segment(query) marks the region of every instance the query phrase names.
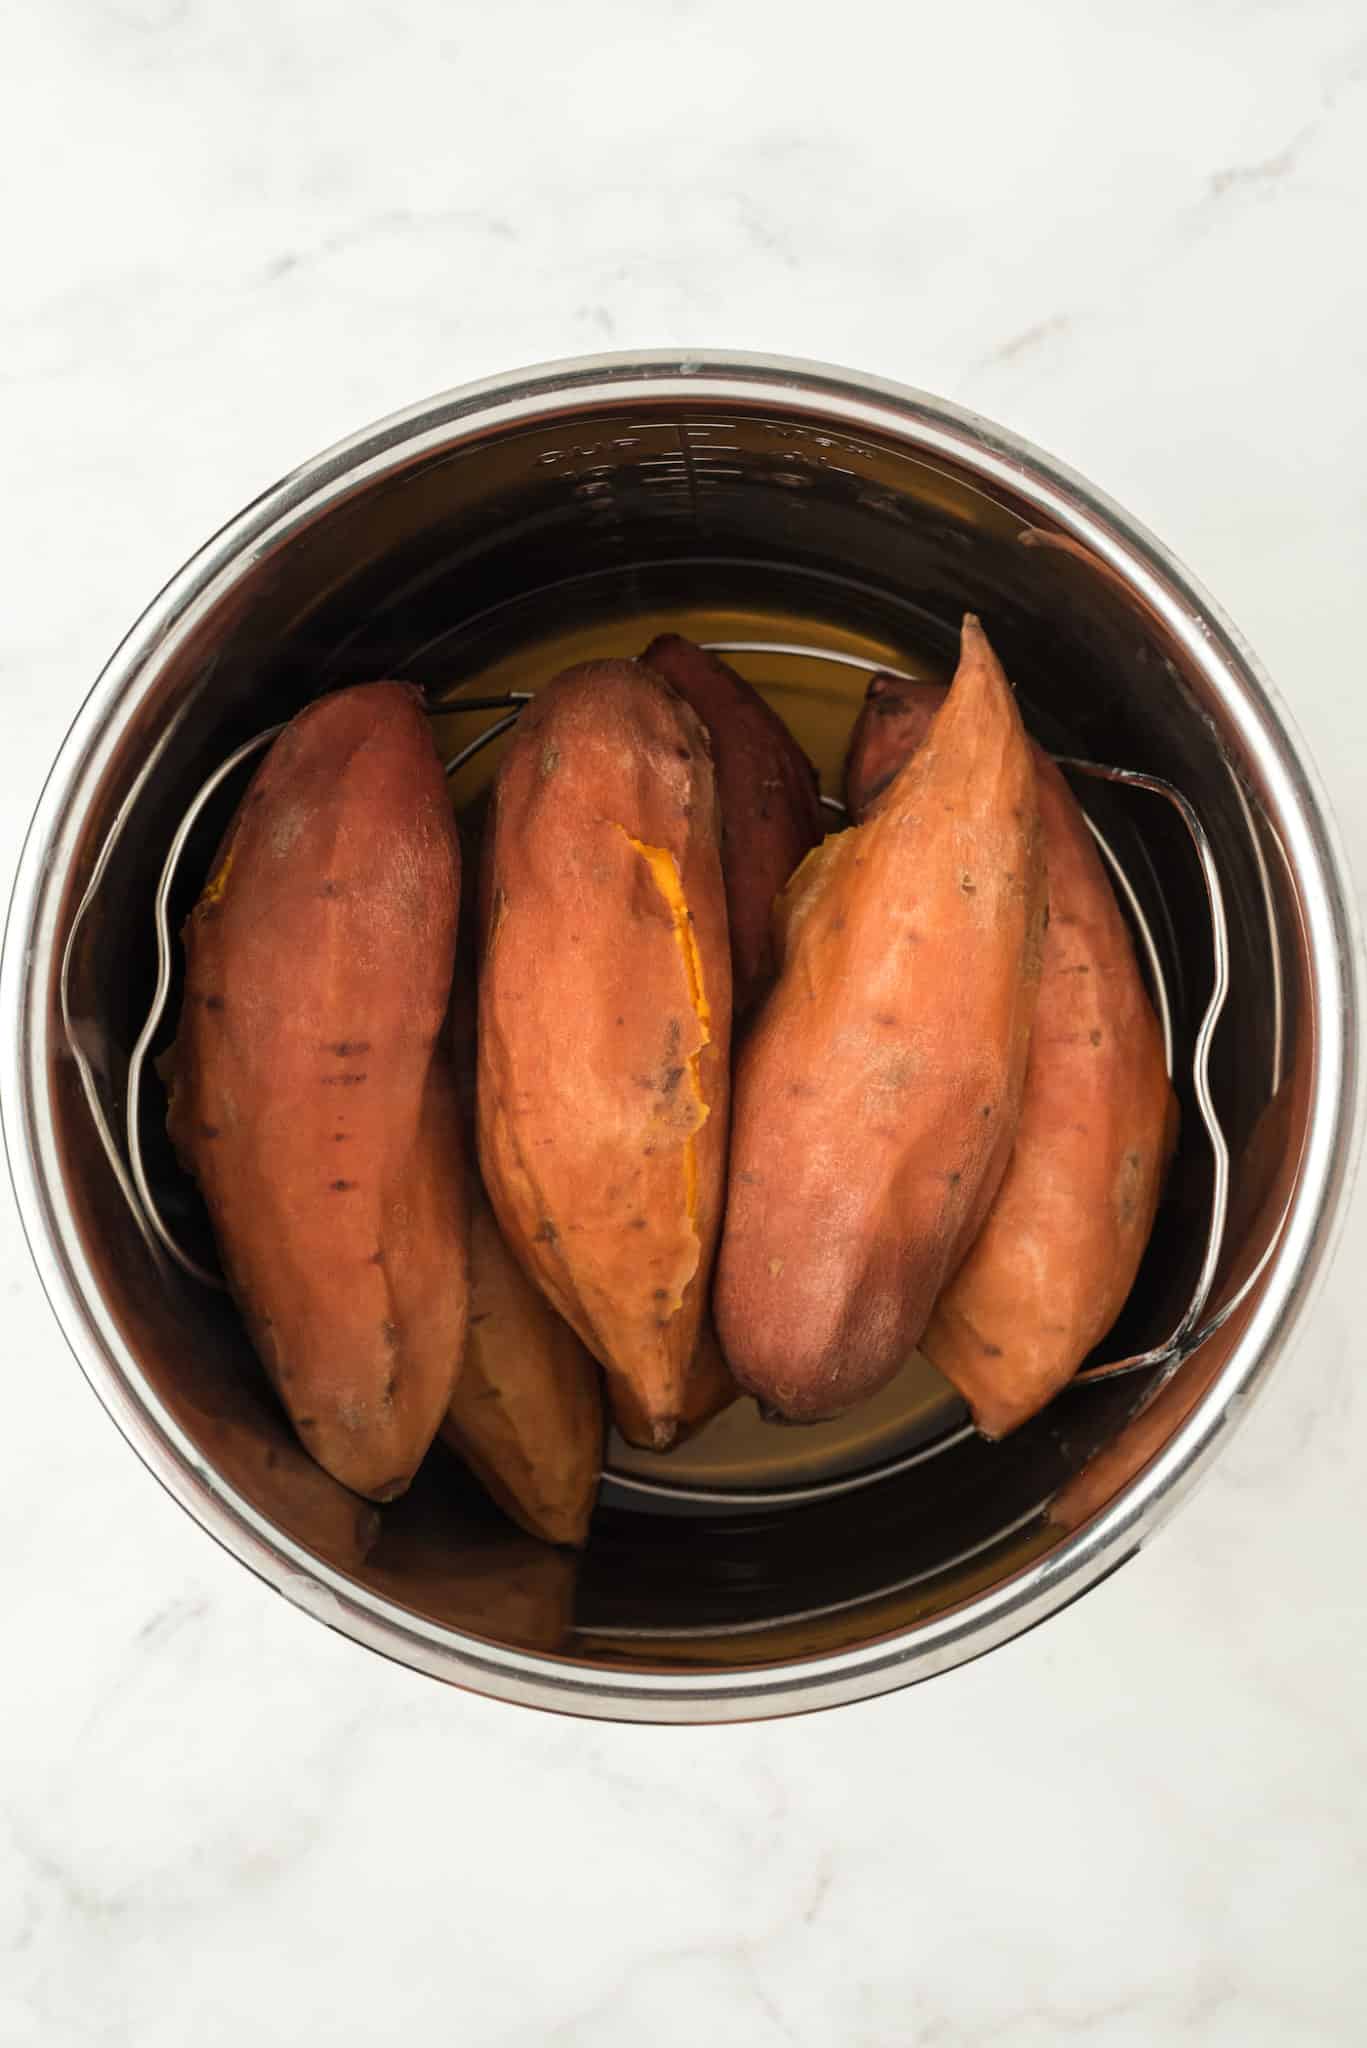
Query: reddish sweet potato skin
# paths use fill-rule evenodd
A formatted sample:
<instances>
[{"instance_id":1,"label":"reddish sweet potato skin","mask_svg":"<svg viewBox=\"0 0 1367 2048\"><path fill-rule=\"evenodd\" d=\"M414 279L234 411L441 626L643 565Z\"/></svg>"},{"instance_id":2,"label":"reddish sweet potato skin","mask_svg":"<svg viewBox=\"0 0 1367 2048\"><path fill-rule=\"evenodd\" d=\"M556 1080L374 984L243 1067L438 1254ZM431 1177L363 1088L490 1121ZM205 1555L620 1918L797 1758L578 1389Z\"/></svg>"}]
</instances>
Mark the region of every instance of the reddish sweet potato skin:
<instances>
[{"instance_id":1,"label":"reddish sweet potato skin","mask_svg":"<svg viewBox=\"0 0 1367 2048\"><path fill-rule=\"evenodd\" d=\"M824 830L816 771L782 720L758 692L717 656L677 634L664 634L651 642L643 658L688 702L707 729L712 745L721 815L722 853L732 953L734 1017L743 1021L772 984L776 970L772 922L773 903L808 852L819 843Z\"/></svg>"},{"instance_id":2,"label":"reddish sweet potato skin","mask_svg":"<svg viewBox=\"0 0 1367 2048\"><path fill-rule=\"evenodd\" d=\"M938 684L916 681L881 671L870 679L861 710L851 733L844 764L843 791L848 816L856 823L865 822L900 770L922 744L944 700L945 690Z\"/></svg>"},{"instance_id":3,"label":"reddish sweet potato skin","mask_svg":"<svg viewBox=\"0 0 1367 2048\"><path fill-rule=\"evenodd\" d=\"M919 1340L937 1295L974 1236L1003 1173L1015 1133L1038 976L1045 896L1033 770L1014 698L978 622L967 618L960 668L929 742L903 771L876 817L825 842L805 863L779 904L782 973L737 1063L728 1210L714 1294L718 1336L737 1379L769 1408L794 1421L834 1416L886 1383Z\"/></svg>"},{"instance_id":4,"label":"reddish sweet potato skin","mask_svg":"<svg viewBox=\"0 0 1367 2048\"><path fill-rule=\"evenodd\" d=\"M186 986L174 1057L169 1130L181 1158L204 1192L229 1284L256 1348L307 1450L344 1485L379 1500L405 1489L444 1415L466 1336L468 1223L460 1116L441 1030L451 985L460 889L459 844L441 769L416 691L385 682L341 691L310 706L278 737L244 797L185 931Z\"/></svg>"},{"instance_id":5,"label":"reddish sweet potato skin","mask_svg":"<svg viewBox=\"0 0 1367 2048\"><path fill-rule=\"evenodd\" d=\"M579 1546L585 1542L601 1474L604 1425L599 1369L574 1332L552 1308L509 1251L481 1187L473 1190L470 1315L465 1357L441 1431L443 1440L467 1462L493 1499L526 1531L549 1542Z\"/></svg>"},{"instance_id":6,"label":"reddish sweet potato skin","mask_svg":"<svg viewBox=\"0 0 1367 2048\"><path fill-rule=\"evenodd\" d=\"M1122 1428L1066 1483L1049 1507L1049 1521L1067 1530L1078 1528L1114 1498L1166 1445L1224 1368L1259 1304L1257 1289L1245 1296L1156 1392L1151 1385L1139 1394L1136 1409ZM1227 1252L1207 1313L1217 1303L1233 1303L1284 1226L1301 1158L1297 1134L1304 1133L1313 1072L1308 1047L1302 1046L1291 1070L1262 1111L1235 1170L1225 1234Z\"/></svg>"},{"instance_id":7,"label":"reddish sweet potato skin","mask_svg":"<svg viewBox=\"0 0 1367 2048\"><path fill-rule=\"evenodd\" d=\"M994 1439L1017 1427L1053 1398L1115 1321L1134 1283L1152 1225L1176 1127L1176 1103L1168 1080L1161 1032L1144 987L1126 927L1080 807L1048 754L1033 749L1049 894L1049 918L1019 1126L1011 1159L982 1230L937 1302L920 1347L968 1400L979 1430ZM922 745L945 698L938 686L875 676L846 761L846 796L853 816L866 818L892 791L899 768Z\"/></svg>"},{"instance_id":8,"label":"reddish sweet potato skin","mask_svg":"<svg viewBox=\"0 0 1367 2048\"><path fill-rule=\"evenodd\" d=\"M558 677L523 714L500 768L489 815L482 880L486 929L480 978L478 1120L483 1179L507 1242L537 1285L605 1367L617 1425L636 1440L662 1449L678 1427L724 1203L731 1015L730 963L715 786L706 729L663 680L638 662L587 663ZM662 876L677 892L678 916L662 886Z\"/></svg>"}]
</instances>

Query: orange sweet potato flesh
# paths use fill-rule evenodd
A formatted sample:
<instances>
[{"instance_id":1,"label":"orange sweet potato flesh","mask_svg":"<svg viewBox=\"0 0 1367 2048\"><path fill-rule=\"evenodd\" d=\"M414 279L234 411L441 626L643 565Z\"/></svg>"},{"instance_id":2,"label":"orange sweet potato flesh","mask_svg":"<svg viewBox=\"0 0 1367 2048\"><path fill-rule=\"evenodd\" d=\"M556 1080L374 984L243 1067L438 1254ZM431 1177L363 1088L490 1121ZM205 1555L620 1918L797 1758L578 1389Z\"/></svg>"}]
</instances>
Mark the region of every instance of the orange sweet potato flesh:
<instances>
[{"instance_id":1,"label":"orange sweet potato flesh","mask_svg":"<svg viewBox=\"0 0 1367 2048\"><path fill-rule=\"evenodd\" d=\"M996 1439L1020 1425L1055 1396L1111 1327L1130 1293L1148 1240L1176 1128L1176 1102L1167 1077L1162 1037L1121 915L1084 816L1055 763L1037 747L1033 754L1049 894L1049 917L1019 1125L1009 1166L981 1232L937 1302L920 1347L967 1399L980 1432ZM935 686L875 676L852 741L846 769L846 798L855 817L865 817L897 787L890 779L930 733L945 693Z\"/></svg>"},{"instance_id":2,"label":"orange sweet potato flesh","mask_svg":"<svg viewBox=\"0 0 1367 2048\"><path fill-rule=\"evenodd\" d=\"M584 1544L601 1474L604 1421L599 1369L576 1335L547 1302L510 1253L482 1190L475 1186L471 1234L471 1302L465 1357L440 1434L471 1468L492 1498L525 1530L554 1544Z\"/></svg>"},{"instance_id":3,"label":"orange sweet potato flesh","mask_svg":"<svg viewBox=\"0 0 1367 2048\"><path fill-rule=\"evenodd\" d=\"M587 663L558 677L523 714L500 768L487 827L482 892L486 908L479 1009L478 1127L483 1179L507 1242L537 1285L605 1367L617 1423L633 1440L663 1449L678 1429L724 1202L732 985L716 794L706 729L659 677L636 661Z\"/></svg>"},{"instance_id":4,"label":"orange sweet potato flesh","mask_svg":"<svg viewBox=\"0 0 1367 2048\"><path fill-rule=\"evenodd\" d=\"M805 856L823 837L823 821L815 770L784 723L762 696L717 656L675 633L657 636L643 656L691 706L708 730L714 757L722 825L722 855L732 950L734 1016L741 1022L771 985L776 971L772 924L773 903Z\"/></svg>"},{"instance_id":5,"label":"orange sweet potato flesh","mask_svg":"<svg viewBox=\"0 0 1367 2048\"><path fill-rule=\"evenodd\" d=\"M390 1499L407 1487L445 1412L466 1337L468 1224L461 1122L441 1030L450 992L460 889L460 850L441 768L416 691L389 682L345 690L311 705L277 739L246 793L184 932L187 983L175 1050L169 1129L181 1159L202 1187L228 1281L252 1339L306 1449L341 1482L372 1499Z\"/></svg>"},{"instance_id":6,"label":"orange sweet potato flesh","mask_svg":"<svg viewBox=\"0 0 1367 2048\"><path fill-rule=\"evenodd\" d=\"M736 1066L728 1210L714 1293L718 1336L737 1379L772 1411L795 1421L833 1417L884 1385L918 1342L942 1286L972 1241L1005 1169L1016 1127L1038 977L1045 891L1031 755L1010 688L977 620L965 619L960 669L930 736L869 822L826 840L799 871L779 905L782 973Z\"/></svg>"}]
</instances>

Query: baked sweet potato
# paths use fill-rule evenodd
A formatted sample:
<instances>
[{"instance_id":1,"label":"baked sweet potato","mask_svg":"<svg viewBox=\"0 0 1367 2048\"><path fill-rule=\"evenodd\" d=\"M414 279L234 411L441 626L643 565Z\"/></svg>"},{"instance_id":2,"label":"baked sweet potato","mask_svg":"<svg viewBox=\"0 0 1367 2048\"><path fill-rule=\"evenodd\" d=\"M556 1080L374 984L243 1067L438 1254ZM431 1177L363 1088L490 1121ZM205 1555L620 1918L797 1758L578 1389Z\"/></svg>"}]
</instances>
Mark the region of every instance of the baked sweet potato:
<instances>
[{"instance_id":1,"label":"baked sweet potato","mask_svg":"<svg viewBox=\"0 0 1367 2048\"><path fill-rule=\"evenodd\" d=\"M703 1312L692 1356L686 1369L673 1443L678 1444L694 1436L709 1422L739 1398L739 1388L722 1353L710 1312ZM648 1418L633 1391L619 1386L614 1395L614 1422L628 1440L652 1449Z\"/></svg>"},{"instance_id":2,"label":"baked sweet potato","mask_svg":"<svg viewBox=\"0 0 1367 2048\"><path fill-rule=\"evenodd\" d=\"M500 768L489 818L481 889L486 907L479 1008L478 1126L483 1179L507 1242L530 1275L606 1369L618 1425L635 1439L662 1449L676 1432L714 1254L723 1198L728 1115L731 978L715 787L706 731L689 707L653 672L633 661L589 662L560 676L523 714Z\"/></svg>"},{"instance_id":3,"label":"baked sweet potato","mask_svg":"<svg viewBox=\"0 0 1367 2048\"><path fill-rule=\"evenodd\" d=\"M471 1215L470 1313L464 1360L441 1433L507 1514L528 1532L552 1543L578 1545L584 1542L601 1473L604 1423L600 1369L509 1251L473 1164L470 1177ZM473 1160L477 1088L477 948L473 936L478 920L481 806L479 818L461 818L463 893L456 975L449 1016L449 1042Z\"/></svg>"},{"instance_id":4,"label":"baked sweet potato","mask_svg":"<svg viewBox=\"0 0 1367 2048\"><path fill-rule=\"evenodd\" d=\"M342 691L310 706L277 739L247 790L184 932L187 979L174 1056L169 1130L181 1159L203 1190L228 1281L252 1340L306 1448L341 1482L377 1500L404 1490L444 1416L464 1344L467 1307L466 1169L454 1087L441 1033L450 989L460 890L460 850L442 773L416 691L386 682Z\"/></svg>"},{"instance_id":5,"label":"baked sweet potato","mask_svg":"<svg viewBox=\"0 0 1367 2048\"><path fill-rule=\"evenodd\" d=\"M442 1438L469 1465L493 1499L525 1530L552 1543L580 1545L585 1541L601 1473L604 1424L599 1369L574 1332L550 1306L509 1251L481 1188L473 1189L470 1316L464 1360L441 1431Z\"/></svg>"},{"instance_id":6,"label":"baked sweet potato","mask_svg":"<svg viewBox=\"0 0 1367 2048\"><path fill-rule=\"evenodd\" d=\"M1313 1072L1308 1046L1300 1044L1291 1069L1259 1115L1233 1173L1220 1273L1203 1317L1211 1332L1157 1389L1148 1375L1136 1376L1136 1406L1122 1428L1062 1488L1049 1507L1048 1521L1068 1531L1079 1527L1113 1499L1168 1443L1228 1362L1259 1305L1262 1291L1255 1287L1243 1294L1285 1226L1301 1162Z\"/></svg>"},{"instance_id":7,"label":"baked sweet potato","mask_svg":"<svg viewBox=\"0 0 1367 2048\"><path fill-rule=\"evenodd\" d=\"M1145 990L1128 932L1080 808L1051 758L1036 747L1034 761L1049 894L1049 917L1019 1125L1011 1159L983 1228L935 1306L920 1348L968 1400L978 1429L994 1439L1011 1431L1054 1397L1112 1325L1131 1291L1149 1235L1176 1129L1176 1102L1167 1076L1161 1031ZM929 735L945 695L937 686L875 676L846 763L846 795L853 816L864 818L890 797L896 773Z\"/></svg>"},{"instance_id":8,"label":"baked sweet potato","mask_svg":"<svg viewBox=\"0 0 1367 2048\"><path fill-rule=\"evenodd\" d=\"M728 1208L713 1300L722 1347L741 1385L789 1420L817 1420L838 1414L888 1381L919 1340L939 1291L973 1239L1000 1180L1014 1139L1039 970L1045 891L1030 749L1009 686L977 620L967 617L958 674L929 740L901 773L876 817L826 841L802 866L779 905L782 973L737 1063Z\"/></svg>"},{"instance_id":9,"label":"baked sweet potato","mask_svg":"<svg viewBox=\"0 0 1367 2048\"><path fill-rule=\"evenodd\" d=\"M721 1349L711 1312L703 1315L696 1347L686 1378L678 1434L681 1439L691 1437L740 1397L740 1390Z\"/></svg>"},{"instance_id":10,"label":"baked sweet potato","mask_svg":"<svg viewBox=\"0 0 1367 2048\"><path fill-rule=\"evenodd\" d=\"M734 1018L739 1025L772 983L776 969L772 931L773 903L802 860L822 837L823 823L816 772L783 721L756 690L715 655L677 634L664 634L653 640L643 657L690 704L707 729L711 741L721 815L721 843L732 956Z\"/></svg>"}]
</instances>

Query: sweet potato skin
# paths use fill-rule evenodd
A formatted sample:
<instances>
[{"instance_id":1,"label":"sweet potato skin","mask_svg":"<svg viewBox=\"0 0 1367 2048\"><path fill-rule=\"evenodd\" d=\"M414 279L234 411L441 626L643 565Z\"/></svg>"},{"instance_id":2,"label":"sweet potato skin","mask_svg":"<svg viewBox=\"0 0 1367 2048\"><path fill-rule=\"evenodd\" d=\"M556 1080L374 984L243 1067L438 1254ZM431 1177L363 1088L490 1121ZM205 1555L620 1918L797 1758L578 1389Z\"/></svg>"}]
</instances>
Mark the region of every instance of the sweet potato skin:
<instances>
[{"instance_id":1,"label":"sweet potato skin","mask_svg":"<svg viewBox=\"0 0 1367 2048\"><path fill-rule=\"evenodd\" d=\"M876 817L825 842L803 865L779 905L782 973L737 1063L728 1211L714 1294L718 1336L737 1379L769 1408L794 1421L838 1414L888 1381L918 1341L943 1283L971 1242L1000 1181L1014 1138L1038 976L1045 895L1033 772L1014 698L979 624L966 618L959 672L929 742L902 773Z\"/></svg>"},{"instance_id":2,"label":"sweet potato skin","mask_svg":"<svg viewBox=\"0 0 1367 2048\"><path fill-rule=\"evenodd\" d=\"M527 1275L505 1243L474 1164L470 1173L471 1228L470 1313L464 1360L441 1431L442 1440L463 1459L504 1512L530 1534L552 1543L580 1546L585 1540L601 1474L604 1421L600 1368ZM478 913L483 805L478 816L462 816L462 913L448 1035L472 1160L476 1146Z\"/></svg>"},{"instance_id":3,"label":"sweet potato skin","mask_svg":"<svg viewBox=\"0 0 1367 2048\"><path fill-rule=\"evenodd\" d=\"M1129 936L1082 811L1051 758L1033 749L1049 894L1049 918L1019 1125L1011 1159L983 1228L937 1302L920 1347L967 1399L980 1432L996 1439L1018 1426L1054 1397L1113 1324L1131 1290L1149 1237L1176 1129L1176 1101L1168 1080L1161 1032L1144 987ZM866 817L930 730L945 693L936 686L875 677L851 745L846 774L847 799L855 817Z\"/></svg>"},{"instance_id":4,"label":"sweet potato skin","mask_svg":"<svg viewBox=\"0 0 1367 2048\"><path fill-rule=\"evenodd\" d=\"M776 969L772 924L773 904L807 853L820 842L824 829L816 772L784 723L758 692L717 656L676 634L664 634L653 640L643 657L689 704L706 726L712 746L721 816L722 854L732 953L734 1017L738 1023L746 1018L774 980Z\"/></svg>"},{"instance_id":5,"label":"sweet potato skin","mask_svg":"<svg viewBox=\"0 0 1367 2048\"><path fill-rule=\"evenodd\" d=\"M1128 1421L1062 1488L1049 1507L1048 1520L1067 1531L1080 1527L1117 1495L1165 1446L1227 1364L1261 1299L1256 1289L1246 1296L1158 1389L1144 1388ZM1207 1311L1234 1301L1284 1227L1299 1163L1297 1136L1305 1127L1313 1070L1307 1046L1301 1047L1292 1067L1259 1116L1234 1173L1224 1240L1228 1250Z\"/></svg>"},{"instance_id":6,"label":"sweet potato skin","mask_svg":"<svg viewBox=\"0 0 1367 2048\"><path fill-rule=\"evenodd\" d=\"M604 1424L599 1369L574 1332L553 1310L508 1250L486 1197L476 1183L472 1197L470 1317L464 1360L441 1431L442 1439L469 1465L493 1499L527 1532L552 1543L581 1546L585 1541L601 1474Z\"/></svg>"},{"instance_id":7,"label":"sweet potato skin","mask_svg":"<svg viewBox=\"0 0 1367 2048\"><path fill-rule=\"evenodd\" d=\"M679 1435L681 1440L694 1435L716 1416L732 1405L740 1397L740 1389L721 1349L711 1312L703 1316L698 1339L686 1380L680 1418Z\"/></svg>"},{"instance_id":8,"label":"sweet potato skin","mask_svg":"<svg viewBox=\"0 0 1367 2048\"><path fill-rule=\"evenodd\" d=\"M939 684L915 681L886 672L878 672L870 678L861 710L852 731L844 762L843 793L848 816L856 823L865 822L902 767L920 747L944 701L945 691Z\"/></svg>"},{"instance_id":9,"label":"sweet potato skin","mask_svg":"<svg viewBox=\"0 0 1367 2048\"><path fill-rule=\"evenodd\" d=\"M173 1063L170 1135L209 1208L227 1279L254 1344L307 1450L344 1485L377 1500L405 1489L444 1415L466 1336L468 1219L458 1106L441 1033L451 983L460 887L460 849L441 770L416 691L387 682L341 691L307 708L276 741L238 808L208 883L185 926L186 986Z\"/></svg>"},{"instance_id":10,"label":"sweet potato skin","mask_svg":"<svg viewBox=\"0 0 1367 2048\"><path fill-rule=\"evenodd\" d=\"M693 1352L684 1377L676 1429L672 1441L676 1445L688 1440L739 1398L740 1390L722 1353L710 1312L703 1312ZM614 1401L614 1421L623 1435L632 1442L652 1448L647 1415L629 1390L617 1389Z\"/></svg>"},{"instance_id":11,"label":"sweet potato skin","mask_svg":"<svg viewBox=\"0 0 1367 2048\"><path fill-rule=\"evenodd\" d=\"M507 1242L532 1278L606 1369L617 1424L634 1439L662 1449L677 1429L720 1223L727 1142L731 982L716 796L707 732L688 706L639 662L589 662L558 677L523 714L501 766L489 814L482 881L486 918L479 1005L478 1127L483 1180Z\"/></svg>"}]
</instances>

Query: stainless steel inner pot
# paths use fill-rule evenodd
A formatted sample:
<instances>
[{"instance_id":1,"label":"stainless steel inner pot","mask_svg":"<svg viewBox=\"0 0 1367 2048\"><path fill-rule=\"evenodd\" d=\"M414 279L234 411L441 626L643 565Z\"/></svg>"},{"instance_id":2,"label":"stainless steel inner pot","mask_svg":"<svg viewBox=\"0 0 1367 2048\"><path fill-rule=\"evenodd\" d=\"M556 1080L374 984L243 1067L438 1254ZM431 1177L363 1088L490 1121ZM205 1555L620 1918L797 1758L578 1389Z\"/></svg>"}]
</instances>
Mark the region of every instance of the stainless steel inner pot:
<instances>
[{"instance_id":1,"label":"stainless steel inner pot","mask_svg":"<svg viewBox=\"0 0 1367 2048\"><path fill-rule=\"evenodd\" d=\"M1314 782L1248 650L1166 551L1086 484L997 428L924 395L802 362L664 354L579 361L494 380L432 401L367 431L291 474L208 543L142 616L86 701L46 786L19 871L3 963L3 1118L21 1214L54 1309L90 1382L144 1462L202 1525L288 1598L360 1641L423 1670L509 1700L609 1717L671 1721L753 1717L854 1700L953 1666L1039 1621L1129 1557L1205 1462L1280 1349L1321 1257L1349 1175L1356 1124L1356 953L1350 899ZM732 621L737 639L773 635L943 662L964 608L984 615L1036 735L1059 750L1168 778L1196 805L1215 849L1228 905L1231 995L1213 1049L1211 1084L1232 1157L1232 1211L1213 1308L1249 1291L1156 1395L1152 1372L1075 1388L1004 1446L962 1436L936 1458L829 1499L746 1513L610 1488L581 1562L515 1535L440 1455L383 1519L330 1482L293 1445L227 1305L148 1252L94 1129L87 1085L119 1141L127 1064L154 977L151 898L170 837L192 793L234 746L328 687L391 674L447 689L474 675L508 680L578 634L629 648L635 623L664 614ZM1211 931L1189 844L1174 818L1107 790L1103 816L1156 937L1179 1032L1190 1032L1212 980ZM1191 1113L1129 1320L1155 1331L1186 1284L1210 1202L1211 1156ZM164 1203L193 1232L195 1206L144 1124ZM854 668L819 707L837 749L864 680ZM93 879L99 882L69 953L64 1029L61 980L68 939Z\"/></svg>"}]
</instances>

